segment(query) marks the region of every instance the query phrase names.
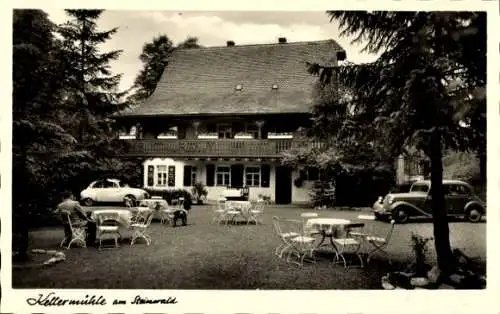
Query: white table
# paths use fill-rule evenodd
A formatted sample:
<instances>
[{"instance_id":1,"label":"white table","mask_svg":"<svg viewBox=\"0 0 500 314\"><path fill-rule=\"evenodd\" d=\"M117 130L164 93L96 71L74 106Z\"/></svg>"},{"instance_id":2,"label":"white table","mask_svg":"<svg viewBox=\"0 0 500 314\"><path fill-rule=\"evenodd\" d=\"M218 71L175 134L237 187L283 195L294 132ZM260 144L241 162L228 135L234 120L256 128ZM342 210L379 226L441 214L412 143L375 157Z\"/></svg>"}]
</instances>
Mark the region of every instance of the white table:
<instances>
[{"instance_id":1,"label":"white table","mask_svg":"<svg viewBox=\"0 0 500 314\"><path fill-rule=\"evenodd\" d=\"M165 208L169 206L167 201L164 199L156 198L152 198L154 199L146 199L142 200L139 202L139 206L144 207L148 207L151 209L155 210L158 205Z\"/></svg>"},{"instance_id":2,"label":"white table","mask_svg":"<svg viewBox=\"0 0 500 314\"><path fill-rule=\"evenodd\" d=\"M252 208L252 203L249 201L227 201L225 202L226 214L230 216L230 220L233 220L239 216L248 221L248 219L250 216L250 211Z\"/></svg>"},{"instance_id":3,"label":"white table","mask_svg":"<svg viewBox=\"0 0 500 314\"><path fill-rule=\"evenodd\" d=\"M336 251L337 249L333 241L333 238L335 234L339 227L343 227L347 225L351 224L351 220L332 218L312 218L308 219L305 225L305 229L310 230L315 230L322 235L322 239L318 245L318 247L322 246L324 241L328 237L332 246L333 246Z\"/></svg>"},{"instance_id":4,"label":"white table","mask_svg":"<svg viewBox=\"0 0 500 314\"><path fill-rule=\"evenodd\" d=\"M132 217L132 213L130 210L124 209L105 209L101 210L95 210L91 212L90 218L97 222L98 220L99 222L99 217L105 215L116 216L116 220L124 227L128 229L130 226Z\"/></svg>"}]
</instances>

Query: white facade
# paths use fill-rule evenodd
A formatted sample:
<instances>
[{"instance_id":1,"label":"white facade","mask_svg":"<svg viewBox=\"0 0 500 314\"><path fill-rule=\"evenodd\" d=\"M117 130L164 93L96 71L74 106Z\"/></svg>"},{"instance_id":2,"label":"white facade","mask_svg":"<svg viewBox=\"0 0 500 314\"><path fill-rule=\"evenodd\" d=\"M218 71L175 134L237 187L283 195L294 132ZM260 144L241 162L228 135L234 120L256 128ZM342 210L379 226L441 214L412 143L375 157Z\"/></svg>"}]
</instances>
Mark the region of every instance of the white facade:
<instances>
[{"instance_id":1,"label":"white facade","mask_svg":"<svg viewBox=\"0 0 500 314\"><path fill-rule=\"evenodd\" d=\"M221 178L224 174L220 173L218 178L223 180L218 182L217 175L219 173L216 168L225 166L230 168L231 165L242 164L244 168L244 183L246 180L247 174L246 170L250 167L260 169L263 164L269 165L269 187L262 187L262 171L258 174L254 174L252 177L253 184L249 184L249 199L257 199L259 195L265 195L270 197L273 203L276 199L276 166L280 165L276 162L236 161L218 160L208 161L204 160L202 161L166 158L148 158L143 163L144 171L143 184L144 188L151 189L184 189L191 191L193 182L200 182L204 184L208 191L207 200L212 201L223 195L229 184ZM296 187L293 182L299 175L297 171L292 171L291 190L291 203L304 203L309 202L310 198L308 192L311 192L312 181L304 181L301 187ZM216 170L214 176L214 186L207 186L207 164L214 165ZM184 186L184 172L185 166L195 167L196 171L192 171L191 176L191 186ZM260 183L255 184L256 180Z\"/></svg>"}]
</instances>

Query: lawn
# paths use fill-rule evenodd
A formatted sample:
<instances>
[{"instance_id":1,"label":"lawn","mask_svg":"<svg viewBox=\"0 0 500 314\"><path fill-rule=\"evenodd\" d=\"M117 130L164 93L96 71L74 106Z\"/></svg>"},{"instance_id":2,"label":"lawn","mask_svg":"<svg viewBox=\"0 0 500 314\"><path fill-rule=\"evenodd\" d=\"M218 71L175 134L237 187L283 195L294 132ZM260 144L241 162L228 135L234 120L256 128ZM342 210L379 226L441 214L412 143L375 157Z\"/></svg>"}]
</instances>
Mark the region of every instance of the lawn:
<instances>
[{"instance_id":1,"label":"lawn","mask_svg":"<svg viewBox=\"0 0 500 314\"><path fill-rule=\"evenodd\" d=\"M130 247L125 241L119 248L105 249L75 247L66 251L66 261L52 266L37 268L13 269L13 288L99 288L122 289L331 289L380 289L380 278L388 270L386 264L376 260L364 269L352 268L346 271L342 266L333 264L331 254L323 253L315 264L305 264L302 269L274 256L274 249L280 244L280 240L274 235L272 221L274 215L287 218L298 218L305 208L268 206L263 217L263 223L258 225L222 225L212 224L212 206L196 206L191 210L188 220L188 226L175 228L155 221L150 225L153 242L147 247L142 241ZM63 232L62 228L47 228L32 232L32 248L55 249L62 238ZM337 217L335 211L321 212L321 216Z\"/></svg>"}]
</instances>

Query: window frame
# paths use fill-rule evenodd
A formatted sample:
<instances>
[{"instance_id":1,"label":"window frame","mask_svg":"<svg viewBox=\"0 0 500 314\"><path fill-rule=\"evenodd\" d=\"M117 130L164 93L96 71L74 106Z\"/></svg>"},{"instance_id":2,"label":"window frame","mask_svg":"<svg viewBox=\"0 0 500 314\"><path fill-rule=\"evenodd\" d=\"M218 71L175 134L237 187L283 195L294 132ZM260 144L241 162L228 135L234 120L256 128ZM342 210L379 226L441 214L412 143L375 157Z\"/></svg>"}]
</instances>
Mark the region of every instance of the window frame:
<instances>
[{"instance_id":1,"label":"window frame","mask_svg":"<svg viewBox=\"0 0 500 314\"><path fill-rule=\"evenodd\" d=\"M260 166L245 166L244 171L244 182L245 186L252 187L261 187L262 183L262 167ZM251 183L253 184L248 184L248 180L247 176L252 174ZM252 169L253 170L257 169L259 171L257 172L249 172L248 169ZM254 185L256 176L257 176L257 179L258 183L256 186L255 183Z\"/></svg>"},{"instance_id":2,"label":"window frame","mask_svg":"<svg viewBox=\"0 0 500 314\"><path fill-rule=\"evenodd\" d=\"M158 187L167 187L168 181L168 165L156 165L155 170L155 176L156 180L155 181L155 185ZM164 168L164 171L160 171L160 167ZM163 179L164 183L162 185L161 182ZM162 175L162 177L159 176Z\"/></svg>"},{"instance_id":3,"label":"window frame","mask_svg":"<svg viewBox=\"0 0 500 314\"><path fill-rule=\"evenodd\" d=\"M231 167L228 165L217 165L219 166L215 166L214 176L214 180L215 186L231 186ZM218 176L219 174L223 175L222 178L222 182L220 185L218 181ZM227 168L228 171L219 171L219 168ZM225 182L225 175L229 176L228 177L228 182Z\"/></svg>"},{"instance_id":4,"label":"window frame","mask_svg":"<svg viewBox=\"0 0 500 314\"><path fill-rule=\"evenodd\" d=\"M191 186L193 186L197 183L196 178L197 180L197 166L191 166L191 179L190 177L191 182Z\"/></svg>"},{"instance_id":5,"label":"window frame","mask_svg":"<svg viewBox=\"0 0 500 314\"><path fill-rule=\"evenodd\" d=\"M251 134L254 139L257 139L258 137L259 131L258 126L254 123L247 122L246 124L245 122L245 133L247 134Z\"/></svg>"},{"instance_id":6,"label":"window frame","mask_svg":"<svg viewBox=\"0 0 500 314\"><path fill-rule=\"evenodd\" d=\"M233 127L232 123L217 123L216 125L216 129L217 135L219 139L230 139L234 137L233 131ZM220 136L222 132L223 136L223 137Z\"/></svg>"}]
</instances>

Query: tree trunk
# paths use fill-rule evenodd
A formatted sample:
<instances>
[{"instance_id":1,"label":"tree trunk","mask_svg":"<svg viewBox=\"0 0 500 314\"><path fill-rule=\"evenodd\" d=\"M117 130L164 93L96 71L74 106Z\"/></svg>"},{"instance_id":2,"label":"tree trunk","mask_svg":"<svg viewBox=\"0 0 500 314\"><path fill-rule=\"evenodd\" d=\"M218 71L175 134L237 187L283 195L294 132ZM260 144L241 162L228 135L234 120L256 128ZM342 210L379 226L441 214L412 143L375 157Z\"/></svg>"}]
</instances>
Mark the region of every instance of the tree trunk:
<instances>
[{"instance_id":1,"label":"tree trunk","mask_svg":"<svg viewBox=\"0 0 500 314\"><path fill-rule=\"evenodd\" d=\"M479 162L481 186L482 190L484 190L487 180L487 159L486 152L483 152L481 149L481 152L479 154Z\"/></svg>"},{"instance_id":2,"label":"tree trunk","mask_svg":"<svg viewBox=\"0 0 500 314\"><path fill-rule=\"evenodd\" d=\"M445 201L442 181L443 177L442 151L441 138L441 134L438 128L436 128L431 135L430 155L431 163L431 191L432 201L433 223L434 239L438 265L439 269L445 274L452 272L454 268L454 258L451 249L449 234L449 230L447 214L445 206Z\"/></svg>"},{"instance_id":3,"label":"tree trunk","mask_svg":"<svg viewBox=\"0 0 500 314\"><path fill-rule=\"evenodd\" d=\"M16 215L13 214L13 226L14 231L18 236L17 240L18 258L20 260L28 260L28 255L29 243L28 210L27 208L28 204L23 196L25 190L29 185L29 179L27 167L27 154L25 144L20 144L20 173L14 174L13 181L13 210L17 211Z\"/></svg>"}]
</instances>

